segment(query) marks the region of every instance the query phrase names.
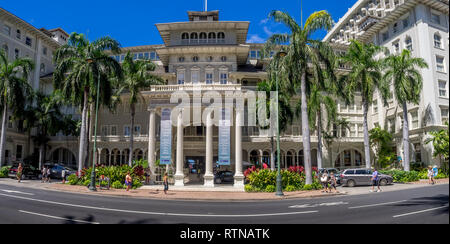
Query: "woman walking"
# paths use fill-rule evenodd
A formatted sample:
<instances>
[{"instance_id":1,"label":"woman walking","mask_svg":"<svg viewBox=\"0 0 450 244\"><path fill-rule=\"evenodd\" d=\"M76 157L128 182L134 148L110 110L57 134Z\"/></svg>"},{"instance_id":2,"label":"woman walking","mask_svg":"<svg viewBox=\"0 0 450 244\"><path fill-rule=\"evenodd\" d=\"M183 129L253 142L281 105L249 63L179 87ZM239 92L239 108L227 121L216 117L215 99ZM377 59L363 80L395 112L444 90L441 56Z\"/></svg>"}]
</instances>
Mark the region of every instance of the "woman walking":
<instances>
[{"instance_id":1,"label":"woman walking","mask_svg":"<svg viewBox=\"0 0 450 244\"><path fill-rule=\"evenodd\" d=\"M428 183L433 185L435 184L434 177L434 172L431 165L429 167L428 165L428 170L427 174L428 178Z\"/></svg>"},{"instance_id":2,"label":"woman walking","mask_svg":"<svg viewBox=\"0 0 450 244\"><path fill-rule=\"evenodd\" d=\"M168 188L168 174L169 173L165 172L163 180L164 188L164 193L167 194Z\"/></svg>"},{"instance_id":3,"label":"woman walking","mask_svg":"<svg viewBox=\"0 0 450 244\"><path fill-rule=\"evenodd\" d=\"M325 189L321 191L324 192L324 191L328 193L328 174L326 170L325 170L322 175L320 179L323 187Z\"/></svg>"},{"instance_id":4,"label":"woman walking","mask_svg":"<svg viewBox=\"0 0 450 244\"><path fill-rule=\"evenodd\" d=\"M23 169L22 163L19 163L19 165L17 171L17 176L16 174L19 184L21 181Z\"/></svg>"},{"instance_id":5,"label":"woman walking","mask_svg":"<svg viewBox=\"0 0 450 244\"><path fill-rule=\"evenodd\" d=\"M338 192L336 188L337 182L336 177L332 171L330 174L330 192L331 194L331 189L334 188L335 193L339 193Z\"/></svg>"}]
</instances>

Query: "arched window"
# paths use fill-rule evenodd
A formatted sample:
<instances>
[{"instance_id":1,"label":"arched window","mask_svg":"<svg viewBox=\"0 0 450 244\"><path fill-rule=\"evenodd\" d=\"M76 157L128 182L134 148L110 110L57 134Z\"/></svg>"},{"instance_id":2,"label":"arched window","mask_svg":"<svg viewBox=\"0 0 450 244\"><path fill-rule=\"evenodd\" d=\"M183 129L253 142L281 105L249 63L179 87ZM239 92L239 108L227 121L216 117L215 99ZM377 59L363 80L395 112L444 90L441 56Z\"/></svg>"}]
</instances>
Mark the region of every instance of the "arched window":
<instances>
[{"instance_id":1,"label":"arched window","mask_svg":"<svg viewBox=\"0 0 450 244\"><path fill-rule=\"evenodd\" d=\"M181 68L177 70L177 81L179 82L176 82L180 85L184 84L185 82L185 69L183 68Z\"/></svg>"},{"instance_id":2,"label":"arched window","mask_svg":"<svg viewBox=\"0 0 450 244\"><path fill-rule=\"evenodd\" d=\"M182 44L186 45L187 44L189 43L189 34L187 33L183 33L182 36Z\"/></svg>"},{"instance_id":3,"label":"arched window","mask_svg":"<svg viewBox=\"0 0 450 244\"><path fill-rule=\"evenodd\" d=\"M191 39L190 42L192 44L198 44L198 34L196 33L191 33L190 38Z\"/></svg>"},{"instance_id":4,"label":"arched window","mask_svg":"<svg viewBox=\"0 0 450 244\"><path fill-rule=\"evenodd\" d=\"M21 31L18 29L17 28L16 35L17 39L21 39Z\"/></svg>"},{"instance_id":5,"label":"arched window","mask_svg":"<svg viewBox=\"0 0 450 244\"><path fill-rule=\"evenodd\" d=\"M219 32L217 36L217 40L218 38L217 42L220 43L225 43L225 34L223 32Z\"/></svg>"},{"instance_id":6,"label":"arched window","mask_svg":"<svg viewBox=\"0 0 450 244\"><path fill-rule=\"evenodd\" d=\"M200 37L199 43L202 44L206 44L207 42L207 34L205 32L201 32L203 33L200 33L199 37Z\"/></svg>"},{"instance_id":7,"label":"arched window","mask_svg":"<svg viewBox=\"0 0 450 244\"><path fill-rule=\"evenodd\" d=\"M214 32L210 32L208 35L208 43L216 43L216 34Z\"/></svg>"},{"instance_id":8,"label":"arched window","mask_svg":"<svg viewBox=\"0 0 450 244\"><path fill-rule=\"evenodd\" d=\"M411 37L407 36L405 40L405 44L406 50L407 48L410 52L411 51L413 50L412 45L412 41Z\"/></svg>"},{"instance_id":9,"label":"arched window","mask_svg":"<svg viewBox=\"0 0 450 244\"><path fill-rule=\"evenodd\" d=\"M434 36L434 46L437 48L442 48L442 39L440 34L439 33L435 33Z\"/></svg>"},{"instance_id":10,"label":"arched window","mask_svg":"<svg viewBox=\"0 0 450 244\"><path fill-rule=\"evenodd\" d=\"M40 65L40 71L41 73L45 73L46 72L45 69L45 65L46 64L42 63Z\"/></svg>"},{"instance_id":11,"label":"arched window","mask_svg":"<svg viewBox=\"0 0 450 244\"><path fill-rule=\"evenodd\" d=\"M300 166L304 166L304 151L302 150L301 149L298 153L298 165Z\"/></svg>"}]
</instances>

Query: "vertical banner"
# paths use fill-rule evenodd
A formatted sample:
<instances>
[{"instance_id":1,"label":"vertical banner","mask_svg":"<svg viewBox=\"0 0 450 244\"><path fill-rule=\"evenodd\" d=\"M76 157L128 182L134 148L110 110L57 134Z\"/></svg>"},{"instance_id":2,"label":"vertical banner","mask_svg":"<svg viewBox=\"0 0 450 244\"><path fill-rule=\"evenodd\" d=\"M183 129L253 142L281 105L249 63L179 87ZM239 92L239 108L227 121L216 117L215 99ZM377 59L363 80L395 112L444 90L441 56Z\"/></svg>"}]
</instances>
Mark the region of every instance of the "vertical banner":
<instances>
[{"instance_id":1,"label":"vertical banner","mask_svg":"<svg viewBox=\"0 0 450 244\"><path fill-rule=\"evenodd\" d=\"M160 164L163 165L167 165L171 164L172 152L171 154L172 134L172 125L170 115L171 117L171 109L169 108L163 108L162 111L161 120L160 147Z\"/></svg>"},{"instance_id":2,"label":"vertical banner","mask_svg":"<svg viewBox=\"0 0 450 244\"><path fill-rule=\"evenodd\" d=\"M230 109L228 108L222 108L222 116L220 117L219 124L219 139L218 150L219 148L218 157L218 164L221 165L230 165L230 123L231 125L230 116Z\"/></svg>"}]
</instances>

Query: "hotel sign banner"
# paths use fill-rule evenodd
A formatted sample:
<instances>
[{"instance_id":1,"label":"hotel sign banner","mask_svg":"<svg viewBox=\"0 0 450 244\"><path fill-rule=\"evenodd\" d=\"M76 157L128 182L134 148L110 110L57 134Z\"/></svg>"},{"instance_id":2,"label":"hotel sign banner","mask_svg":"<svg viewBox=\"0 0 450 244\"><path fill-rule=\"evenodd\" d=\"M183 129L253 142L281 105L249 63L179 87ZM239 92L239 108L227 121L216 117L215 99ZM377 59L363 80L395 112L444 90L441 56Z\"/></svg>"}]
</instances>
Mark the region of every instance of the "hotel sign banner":
<instances>
[{"instance_id":1,"label":"hotel sign banner","mask_svg":"<svg viewBox=\"0 0 450 244\"><path fill-rule=\"evenodd\" d=\"M171 117L171 109L169 108L164 108L163 110L162 108L161 123L160 144L160 164L163 165L167 165L171 164L172 152L171 148L172 140L172 125L170 115Z\"/></svg>"},{"instance_id":2,"label":"hotel sign banner","mask_svg":"<svg viewBox=\"0 0 450 244\"><path fill-rule=\"evenodd\" d=\"M226 108L222 108L222 115L220 120L219 121L219 142L218 147L219 151L218 156L218 164L221 165L230 165L230 109Z\"/></svg>"}]
</instances>

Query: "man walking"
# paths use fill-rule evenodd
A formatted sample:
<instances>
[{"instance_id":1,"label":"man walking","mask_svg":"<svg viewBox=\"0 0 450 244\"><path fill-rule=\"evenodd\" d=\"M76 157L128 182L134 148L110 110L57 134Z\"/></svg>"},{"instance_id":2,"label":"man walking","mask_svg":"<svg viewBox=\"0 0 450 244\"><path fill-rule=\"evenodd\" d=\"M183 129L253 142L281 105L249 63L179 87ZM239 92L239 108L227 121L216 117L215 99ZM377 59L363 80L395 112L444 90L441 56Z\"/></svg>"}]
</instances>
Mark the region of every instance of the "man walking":
<instances>
[{"instance_id":1,"label":"man walking","mask_svg":"<svg viewBox=\"0 0 450 244\"><path fill-rule=\"evenodd\" d=\"M372 169L373 171L371 180L372 184L372 190L371 188L370 192L374 192L374 188L376 184L377 186L377 192L381 192L380 186L379 183L379 174L377 170L373 168Z\"/></svg>"}]
</instances>

